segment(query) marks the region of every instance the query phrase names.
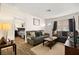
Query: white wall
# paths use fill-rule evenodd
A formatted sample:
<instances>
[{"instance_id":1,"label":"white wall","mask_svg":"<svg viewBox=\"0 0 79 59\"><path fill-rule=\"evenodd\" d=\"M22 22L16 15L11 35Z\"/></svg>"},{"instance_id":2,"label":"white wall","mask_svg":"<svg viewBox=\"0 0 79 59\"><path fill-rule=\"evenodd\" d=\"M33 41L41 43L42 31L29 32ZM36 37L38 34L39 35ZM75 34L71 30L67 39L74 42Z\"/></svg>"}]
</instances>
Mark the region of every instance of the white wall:
<instances>
[{"instance_id":1,"label":"white wall","mask_svg":"<svg viewBox=\"0 0 79 59\"><path fill-rule=\"evenodd\" d=\"M44 19L42 19L38 17L28 14L25 12L21 11L15 7L9 6L7 5L8 8L5 8L4 11L2 10L3 13L5 11L6 15L7 13L6 12L8 12L9 15L8 16L12 17L12 18L14 21L19 20L19 19L23 21L24 23L25 21L26 26L25 26L27 31L30 30L28 31L33 30L44 30L44 27L45 23ZM40 20L40 25L39 26L33 25L33 18L36 18ZM15 23L18 24L22 24L19 22ZM16 20L15 19L16 17Z\"/></svg>"},{"instance_id":2,"label":"white wall","mask_svg":"<svg viewBox=\"0 0 79 59\"><path fill-rule=\"evenodd\" d=\"M60 31L69 31L69 23L68 19L61 19L63 20L58 20L57 23L57 30Z\"/></svg>"},{"instance_id":3,"label":"white wall","mask_svg":"<svg viewBox=\"0 0 79 59\"><path fill-rule=\"evenodd\" d=\"M0 20L4 20L7 21L7 19L9 23L11 20L14 26L14 24L18 27L20 27L22 23L21 21L18 21L19 19L23 21L24 23L25 21L25 25L26 31L37 30L44 30L45 21L42 19L38 17L34 16L33 16L22 11L21 11L15 7L7 5L8 4L3 4L1 5L0 16ZM33 25L33 18L41 19L40 20L40 25L39 26ZM14 33L10 33L9 34L10 37L14 36ZM12 28L13 30L12 31L14 32L15 28L16 27ZM13 39L15 38L10 38L12 39ZM13 36L11 36L11 35L12 35Z\"/></svg>"},{"instance_id":4,"label":"white wall","mask_svg":"<svg viewBox=\"0 0 79 59\"><path fill-rule=\"evenodd\" d=\"M45 22L46 23L45 32L47 32L50 33L50 35L52 35L51 31L52 33L53 23L54 21L58 21L58 23L61 23L61 25L58 24L58 27L57 28L58 31L68 31L68 23L67 22L68 22L68 19L70 19L73 18L73 15L75 19L75 22L76 22L76 30L79 31L79 18L78 17L79 17L79 13L74 13L75 14L65 15L65 16L57 17L57 18L46 19ZM51 25L47 26L47 24L49 24L52 23ZM67 25L66 25L67 24Z\"/></svg>"},{"instance_id":5,"label":"white wall","mask_svg":"<svg viewBox=\"0 0 79 59\"><path fill-rule=\"evenodd\" d=\"M69 18L70 19L74 17L75 18L76 26L76 30L78 30L79 32L78 25L78 19L79 13L77 13L79 12L67 15L61 17L55 18L52 20L63 21L63 20L66 21L67 19L67 22ZM63 27L63 24L67 24L62 22L61 21ZM66 27L64 30L68 30Z\"/></svg>"},{"instance_id":6,"label":"white wall","mask_svg":"<svg viewBox=\"0 0 79 59\"><path fill-rule=\"evenodd\" d=\"M44 30L45 22L43 19L37 17L31 16L27 16L27 19L25 20L26 22L26 29L27 31L36 30ZM34 25L33 22L33 18L36 18L40 20L40 24L38 25Z\"/></svg>"},{"instance_id":7,"label":"white wall","mask_svg":"<svg viewBox=\"0 0 79 59\"><path fill-rule=\"evenodd\" d=\"M52 32L53 26L53 20L47 19L45 21L46 26L45 24L45 33L49 33L50 35L51 36L52 36Z\"/></svg>"},{"instance_id":8,"label":"white wall","mask_svg":"<svg viewBox=\"0 0 79 59\"><path fill-rule=\"evenodd\" d=\"M14 24L15 22L15 29L20 28L22 28L22 24L26 23L24 21L19 19L15 19Z\"/></svg>"}]
</instances>

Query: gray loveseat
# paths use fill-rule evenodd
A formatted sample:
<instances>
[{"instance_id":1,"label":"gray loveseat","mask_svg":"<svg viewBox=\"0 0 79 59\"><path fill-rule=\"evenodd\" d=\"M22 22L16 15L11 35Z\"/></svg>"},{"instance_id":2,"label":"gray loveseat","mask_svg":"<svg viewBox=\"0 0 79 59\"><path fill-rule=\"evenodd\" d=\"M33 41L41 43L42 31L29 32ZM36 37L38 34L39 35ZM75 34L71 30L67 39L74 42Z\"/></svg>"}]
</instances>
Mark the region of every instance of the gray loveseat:
<instances>
[{"instance_id":1,"label":"gray loveseat","mask_svg":"<svg viewBox=\"0 0 79 59\"><path fill-rule=\"evenodd\" d=\"M44 36L43 35L43 31L27 31L27 42L30 44L34 46L35 45L37 45L43 42Z\"/></svg>"}]
</instances>

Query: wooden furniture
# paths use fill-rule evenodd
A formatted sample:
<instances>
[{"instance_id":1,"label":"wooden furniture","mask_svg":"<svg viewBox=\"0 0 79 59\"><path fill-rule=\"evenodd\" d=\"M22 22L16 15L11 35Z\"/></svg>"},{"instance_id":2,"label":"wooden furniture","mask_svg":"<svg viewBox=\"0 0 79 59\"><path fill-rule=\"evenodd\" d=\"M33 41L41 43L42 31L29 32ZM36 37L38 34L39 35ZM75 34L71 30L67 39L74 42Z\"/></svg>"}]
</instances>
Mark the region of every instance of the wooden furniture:
<instances>
[{"instance_id":1,"label":"wooden furniture","mask_svg":"<svg viewBox=\"0 0 79 59\"><path fill-rule=\"evenodd\" d=\"M10 44L8 44L0 45L0 56L1 54L1 49L4 48L12 46L13 47L13 51L16 56L16 44L14 43Z\"/></svg>"},{"instance_id":2,"label":"wooden furniture","mask_svg":"<svg viewBox=\"0 0 79 59\"><path fill-rule=\"evenodd\" d=\"M44 38L43 42L43 46L45 45L48 46L51 50L52 47L57 41L56 37L51 37L53 38ZM45 43L46 43L47 44L45 44Z\"/></svg>"},{"instance_id":3,"label":"wooden furniture","mask_svg":"<svg viewBox=\"0 0 79 59\"><path fill-rule=\"evenodd\" d=\"M65 47L65 55L79 55L79 48L74 48L66 46Z\"/></svg>"}]
</instances>

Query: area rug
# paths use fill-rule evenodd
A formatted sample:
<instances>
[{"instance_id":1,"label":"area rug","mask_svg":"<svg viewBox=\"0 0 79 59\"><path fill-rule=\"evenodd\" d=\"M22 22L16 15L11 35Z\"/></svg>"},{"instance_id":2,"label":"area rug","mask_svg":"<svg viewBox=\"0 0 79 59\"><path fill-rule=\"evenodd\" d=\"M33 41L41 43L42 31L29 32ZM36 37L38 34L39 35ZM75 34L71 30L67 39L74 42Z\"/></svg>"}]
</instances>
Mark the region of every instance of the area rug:
<instances>
[{"instance_id":1,"label":"area rug","mask_svg":"<svg viewBox=\"0 0 79 59\"><path fill-rule=\"evenodd\" d=\"M34 46L32 46L27 43L25 43L25 42L22 38L18 37L15 39L16 47L17 45L16 51L17 49L17 55L35 55L30 49ZM2 51L1 55L14 55L13 50L13 48L11 47L7 47L2 49L1 48L1 53Z\"/></svg>"},{"instance_id":2,"label":"area rug","mask_svg":"<svg viewBox=\"0 0 79 59\"><path fill-rule=\"evenodd\" d=\"M40 44L30 49L37 55L64 55L65 53L65 48L63 43L58 42L58 43L55 44L52 48L51 50L49 47L45 46L42 45L44 44Z\"/></svg>"}]
</instances>

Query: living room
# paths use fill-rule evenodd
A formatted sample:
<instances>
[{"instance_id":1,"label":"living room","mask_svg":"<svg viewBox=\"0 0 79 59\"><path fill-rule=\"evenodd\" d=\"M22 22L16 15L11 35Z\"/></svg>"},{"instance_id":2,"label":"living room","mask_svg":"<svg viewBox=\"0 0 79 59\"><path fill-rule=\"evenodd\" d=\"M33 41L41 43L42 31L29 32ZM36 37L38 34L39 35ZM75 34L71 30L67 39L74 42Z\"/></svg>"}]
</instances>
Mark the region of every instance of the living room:
<instances>
[{"instance_id":1,"label":"living room","mask_svg":"<svg viewBox=\"0 0 79 59\"><path fill-rule=\"evenodd\" d=\"M79 13L78 8L79 4L75 3L70 3L72 4L66 3L68 4L62 3L44 3L46 4L42 3L37 3L39 4L31 3L22 3L24 4L18 3L6 3L2 4L1 2L0 7L0 29L1 33L0 34L0 38L5 37L7 39L10 39L11 42L13 40L16 45L16 49L14 49L16 53L15 54L20 55L65 55L65 45L64 45L68 37L69 27L69 19L74 19L75 17L75 21L76 29L78 32L79 26L78 28L79 23L78 25ZM0 51L2 55L9 55L14 54L12 51L12 47L5 47L5 49L1 49L1 51ZM5 25L7 26L2 26ZM9 41L10 40L8 40L6 41ZM59 9L58 7L59 5ZM5 32L7 33L4 33Z\"/></svg>"}]
</instances>

